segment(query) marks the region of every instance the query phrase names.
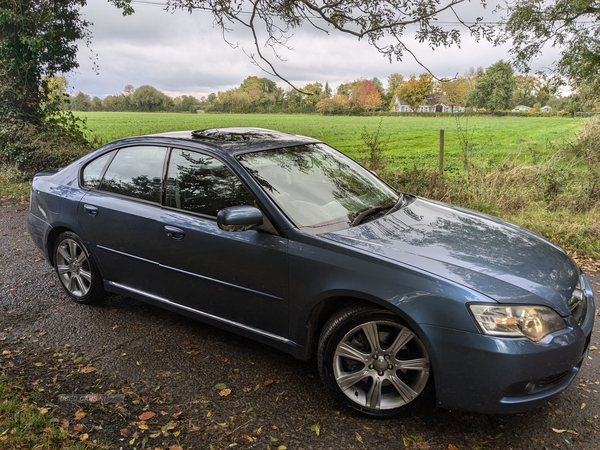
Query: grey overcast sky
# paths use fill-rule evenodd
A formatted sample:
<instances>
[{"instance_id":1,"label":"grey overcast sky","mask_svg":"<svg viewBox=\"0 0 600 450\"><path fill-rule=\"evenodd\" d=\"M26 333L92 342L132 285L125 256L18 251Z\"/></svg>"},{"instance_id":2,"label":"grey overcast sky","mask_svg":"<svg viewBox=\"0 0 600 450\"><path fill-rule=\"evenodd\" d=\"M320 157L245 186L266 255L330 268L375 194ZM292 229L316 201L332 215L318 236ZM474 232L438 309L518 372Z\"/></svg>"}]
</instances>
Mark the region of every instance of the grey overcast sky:
<instances>
[{"instance_id":1,"label":"grey overcast sky","mask_svg":"<svg viewBox=\"0 0 600 450\"><path fill-rule=\"evenodd\" d=\"M185 94L199 97L214 92L223 91L239 85L248 76L269 76L251 63L244 51L253 52L252 44L246 31L227 35L227 39L238 46L233 48L225 42L220 29L212 25L212 14L198 11L191 14L181 11L170 13L151 3L163 3L164 0L134 3L135 14L126 17L106 0L88 0L88 5L81 10L85 18L94 24L91 28L93 39L89 49L82 43L79 48L78 60L81 66L68 76L71 94L81 91L91 96L103 97L120 93L128 83L136 87L148 84L172 96ZM368 78L378 77L385 84L388 75L397 72L406 76L424 71L408 54L402 62L391 63L365 41L357 41L354 37L333 33L328 36L317 30L307 27L295 30L290 43L294 50L285 52L286 62L276 62L278 71L297 86L316 81L327 82L332 86L361 77ZM461 75L471 67L486 67L501 59L508 60L508 46L494 47L486 42L477 43L466 34L463 39L461 48L438 48L433 52L428 46L416 43L407 31L406 37L411 49L437 77ZM489 8L483 11L477 4L461 4L463 17L472 18L482 15L489 21L496 21L500 17ZM550 67L556 53L550 52L534 64L534 70ZM97 74L93 71L92 55L96 55L95 59L99 69Z\"/></svg>"}]
</instances>

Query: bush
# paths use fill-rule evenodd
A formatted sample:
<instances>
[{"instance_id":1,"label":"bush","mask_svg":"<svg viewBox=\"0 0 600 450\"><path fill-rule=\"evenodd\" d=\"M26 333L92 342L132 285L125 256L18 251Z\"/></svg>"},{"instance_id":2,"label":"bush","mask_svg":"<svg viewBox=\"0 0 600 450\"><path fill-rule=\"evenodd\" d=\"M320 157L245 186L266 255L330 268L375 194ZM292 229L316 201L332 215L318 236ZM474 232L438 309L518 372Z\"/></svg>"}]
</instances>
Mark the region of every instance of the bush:
<instances>
[{"instance_id":1,"label":"bush","mask_svg":"<svg viewBox=\"0 0 600 450\"><path fill-rule=\"evenodd\" d=\"M10 126L0 128L0 165L13 168L29 177L39 171L63 167L92 149L92 144L82 139L70 135L60 128L52 129L25 123L16 123Z\"/></svg>"}]
</instances>

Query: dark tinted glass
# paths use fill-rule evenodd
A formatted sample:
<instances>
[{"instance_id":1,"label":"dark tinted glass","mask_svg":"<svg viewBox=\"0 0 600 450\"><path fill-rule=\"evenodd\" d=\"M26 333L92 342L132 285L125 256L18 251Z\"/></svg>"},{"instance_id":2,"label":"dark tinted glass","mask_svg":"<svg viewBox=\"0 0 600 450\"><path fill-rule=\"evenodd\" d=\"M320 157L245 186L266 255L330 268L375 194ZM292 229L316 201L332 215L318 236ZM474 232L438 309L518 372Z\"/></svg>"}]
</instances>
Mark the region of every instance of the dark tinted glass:
<instances>
[{"instance_id":1,"label":"dark tinted glass","mask_svg":"<svg viewBox=\"0 0 600 450\"><path fill-rule=\"evenodd\" d=\"M236 175L225 165L213 157L191 151L174 149L170 159L167 180L166 205L176 208L215 217L219 210L232 206L249 205L254 205L254 199Z\"/></svg>"},{"instance_id":2,"label":"dark tinted glass","mask_svg":"<svg viewBox=\"0 0 600 450\"><path fill-rule=\"evenodd\" d=\"M91 162L84 168L83 173L83 186L90 188L97 188L100 184L100 177L107 163L115 152L111 152L96 159Z\"/></svg>"},{"instance_id":3,"label":"dark tinted glass","mask_svg":"<svg viewBox=\"0 0 600 450\"><path fill-rule=\"evenodd\" d=\"M120 149L107 170L100 186L100 190L111 192L153 202L160 202L161 181L166 148L149 146L139 146Z\"/></svg>"}]
</instances>

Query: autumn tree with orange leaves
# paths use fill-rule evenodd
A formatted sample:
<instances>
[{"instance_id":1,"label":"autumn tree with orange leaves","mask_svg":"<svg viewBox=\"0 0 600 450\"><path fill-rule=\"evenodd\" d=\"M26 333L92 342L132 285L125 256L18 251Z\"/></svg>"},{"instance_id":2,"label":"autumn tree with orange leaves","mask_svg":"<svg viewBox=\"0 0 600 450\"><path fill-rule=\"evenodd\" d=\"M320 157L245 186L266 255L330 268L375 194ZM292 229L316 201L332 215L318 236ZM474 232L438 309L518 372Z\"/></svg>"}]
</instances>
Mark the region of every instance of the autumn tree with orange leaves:
<instances>
[{"instance_id":1,"label":"autumn tree with orange leaves","mask_svg":"<svg viewBox=\"0 0 600 450\"><path fill-rule=\"evenodd\" d=\"M381 106L384 102L379 92L372 81L368 80L363 80L360 85L356 93L356 100L358 104L363 110L368 111L374 110Z\"/></svg>"},{"instance_id":2,"label":"autumn tree with orange leaves","mask_svg":"<svg viewBox=\"0 0 600 450\"><path fill-rule=\"evenodd\" d=\"M426 98L432 94L434 83L432 75L428 73L422 73L417 80L415 73L409 79L402 84L396 91L397 98L408 104L412 111L416 111L419 106L423 104Z\"/></svg>"}]
</instances>

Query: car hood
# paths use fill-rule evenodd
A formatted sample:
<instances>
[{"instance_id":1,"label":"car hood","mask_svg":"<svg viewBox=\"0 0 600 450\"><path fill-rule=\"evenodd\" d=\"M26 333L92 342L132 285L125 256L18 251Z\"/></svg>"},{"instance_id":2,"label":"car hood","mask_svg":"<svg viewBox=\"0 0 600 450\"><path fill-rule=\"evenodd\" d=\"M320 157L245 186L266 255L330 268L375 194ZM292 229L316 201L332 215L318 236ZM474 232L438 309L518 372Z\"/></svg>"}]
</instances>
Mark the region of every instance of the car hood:
<instances>
[{"instance_id":1,"label":"car hood","mask_svg":"<svg viewBox=\"0 0 600 450\"><path fill-rule=\"evenodd\" d=\"M494 218L460 208L428 200L418 198L409 205L393 213L359 226L319 235L323 238L335 241L362 251L372 253L447 279L479 292L501 303L525 303L542 304L551 307L565 317L570 313L567 302L578 281L579 269L572 259L551 243L527 231Z\"/></svg>"}]
</instances>

